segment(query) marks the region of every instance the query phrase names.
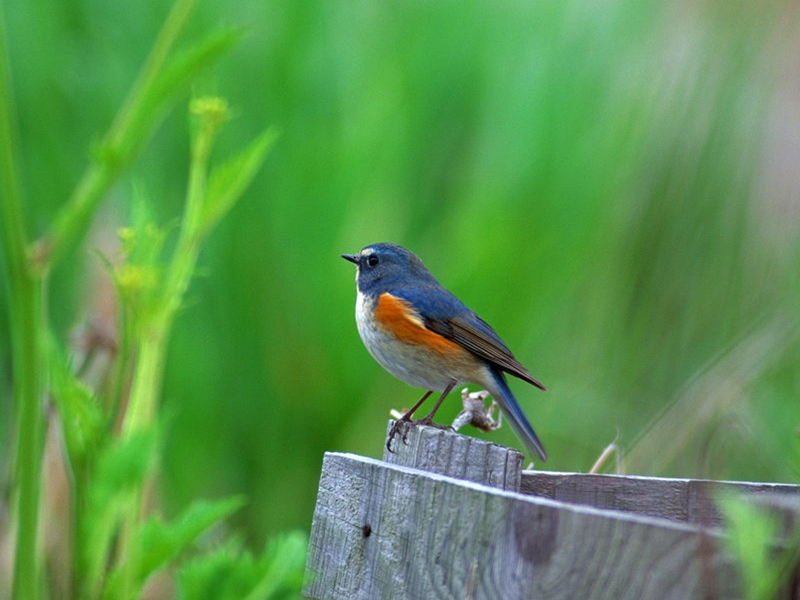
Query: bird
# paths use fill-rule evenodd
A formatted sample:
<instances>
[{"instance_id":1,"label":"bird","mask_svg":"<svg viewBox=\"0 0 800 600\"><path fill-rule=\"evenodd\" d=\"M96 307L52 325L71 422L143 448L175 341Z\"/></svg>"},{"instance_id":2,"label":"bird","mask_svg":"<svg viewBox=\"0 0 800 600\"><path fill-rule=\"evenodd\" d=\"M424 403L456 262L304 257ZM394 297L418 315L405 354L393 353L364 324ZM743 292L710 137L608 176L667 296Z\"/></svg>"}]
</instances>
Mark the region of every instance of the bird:
<instances>
[{"instance_id":1,"label":"bird","mask_svg":"<svg viewBox=\"0 0 800 600\"><path fill-rule=\"evenodd\" d=\"M388 435L387 450L392 451L391 444L401 425L408 422L446 428L433 422L433 417L445 398L456 385L467 383L477 384L486 389L497 402L516 434L528 449L546 462L547 453L508 385L504 374L510 374L542 390L547 390L515 357L491 326L440 284L418 256L408 249L393 243L376 243L363 248L356 254L342 254L341 257L355 264L357 293L355 314L358 332L366 348L373 358L391 374L409 385L427 390L423 397L393 425ZM413 414L433 392L442 392L430 413L422 419L411 421Z\"/></svg>"}]
</instances>

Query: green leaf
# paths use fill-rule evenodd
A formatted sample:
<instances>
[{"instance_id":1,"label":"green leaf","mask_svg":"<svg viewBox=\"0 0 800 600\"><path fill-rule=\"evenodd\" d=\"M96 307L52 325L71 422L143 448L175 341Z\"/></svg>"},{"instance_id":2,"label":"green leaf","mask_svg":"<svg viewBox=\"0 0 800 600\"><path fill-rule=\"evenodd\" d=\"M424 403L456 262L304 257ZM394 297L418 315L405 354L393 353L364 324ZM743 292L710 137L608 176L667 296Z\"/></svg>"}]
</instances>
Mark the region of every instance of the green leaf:
<instances>
[{"instance_id":1,"label":"green leaf","mask_svg":"<svg viewBox=\"0 0 800 600\"><path fill-rule=\"evenodd\" d=\"M308 545L308 539L304 533L295 531L269 541L267 548L260 562L264 570L260 579L254 588L247 596L245 600L259 600L267 598L280 598L298 595L302 586Z\"/></svg>"},{"instance_id":2,"label":"green leaf","mask_svg":"<svg viewBox=\"0 0 800 600\"><path fill-rule=\"evenodd\" d=\"M783 563L775 560L775 549L773 545L778 533L778 525L774 517L750 502L746 498L730 495L720 497L719 504L727 522L725 543L725 547L737 562L742 579L744 597L750 600L765 600L775 597L781 583Z\"/></svg>"},{"instance_id":3,"label":"green leaf","mask_svg":"<svg viewBox=\"0 0 800 600\"><path fill-rule=\"evenodd\" d=\"M131 98L128 111L121 120L122 125L117 125L94 151L95 159L106 166L110 172L117 173L124 169L137 154L139 149L148 139L164 113L170 106L172 102L200 73L233 47L242 37L240 29L224 29L210 34L200 41L187 48L168 57L146 86L142 88Z\"/></svg>"},{"instance_id":4,"label":"green leaf","mask_svg":"<svg viewBox=\"0 0 800 600\"><path fill-rule=\"evenodd\" d=\"M101 407L92 389L75 376L72 364L63 354L53 339L51 344L52 396L58 409L70 463L74 473L81 471L88 455L98 449L103 439L105 431L105 418Z\"/></svg>"},{"instance_id":5,"label":"green leaf","mask_svg":"<svg viewBox=\"0 0 800 600\"><path fill-rule=\"evenodd\" d=\"M139 576L142 582L150 575L178 558L199 536L243 506L245 502L244 497L234 497L215 502L196 501L181 515L172 522L165 523L153 517L144 524L139 536L140 556Z\"/></svg>"},{"instance_id":6,"label":"green leaf","mask_svg":"<svg viewBox=\"0 0 800 600\"><path fill-rule=\"evenodd\" d=\"M132 435L116 444L103 448L98 456L96 466L86 496L86 505L81 523L79 546L83 579L94 591L102 585L103 574L110 559L112 545L123 519L139 505L135 499L153 462L157 439L154 429Z\"/></svg>"},{"instance_id":7,"label":"green leaf","mask_svg":"<svg viewBox=\"0 0 800 600\"><path fill-rule=\"evenodd\" d=\"M268 128L242 151L234 157L212 171L209 178L201 223L201 229L205 233L214 227L219 221L232 207L244 193L259 170L278 135L274 128Z\"/></svg>"},{"instance_id":8,"label":"green leaf","mask_svg":"<svg viewBox=\"0 0 800 600\"><path fill-rule=\"evenodd\" d=\"M127 597L138 597L148 577L177 560L204 532L243 506L244 502L243 497L233 497L216 502L198 501L192 504L184 513L174 520L166 523L155 517L151 518L137 529L133 536L134 552L128 556L136 564L120 564L108 575L108 582L104 591L104 597L116 599Z\"/></svg>"},{"instance_id":9,"label":"green leaf","mask_svg":"<svg viewBox=\"0 0 800 600\"><path fill-rule=\"evenodd\" d=\"M111 136L104 145L98 148L96 156L103 161L113 172L125 167L135 155L142 144L149 139L150 134L161 115L171 103L200 73L233 47L242 38L242 30L229 28L214 32L200 41L168 58L149 85L142 92L141 96L134 103L124 130L117 136Z\"/></svg>"},{"instance_id":10,"label":"green leaf","mask_svg":"<svg viewBox=\"0 0 800 600\"><path fill-rule=\"evenodd\" d=\"M214 552L187 563L179 573L179 589L177 597L181 600L260 600L299 597L302 586L307 545L307 536L301 532L291 532L271 539L261 557L255 557L248 551L242 549L239 540L231 540Z\"/></svg>"},{"instance_id":11,"label":"green leaf","mask_svg":"<svg viewBox=\"0 0 800 600\"><path fill-rule=\"evenodd\" d=\"M171 49L192 9L193 0L178 0L171 11L137 80L111 126L93 152L94 161L81 178L70 199L59 213L50 229L36 244L40 263L53 265L85 232L99 203L119 175L136 157L140 149L148 140L172 102L200 72L230 49L241 38L241 32L230 28L219 30L183 51L173 54Z\"/></svg>"}]
</instances>

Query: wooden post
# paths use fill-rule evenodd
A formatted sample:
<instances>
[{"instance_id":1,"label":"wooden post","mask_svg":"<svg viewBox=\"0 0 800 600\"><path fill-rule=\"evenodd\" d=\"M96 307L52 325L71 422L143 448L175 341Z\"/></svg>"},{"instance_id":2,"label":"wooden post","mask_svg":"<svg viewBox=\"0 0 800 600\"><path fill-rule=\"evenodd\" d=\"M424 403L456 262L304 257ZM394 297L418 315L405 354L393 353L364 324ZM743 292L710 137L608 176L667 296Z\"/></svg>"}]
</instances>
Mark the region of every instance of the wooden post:
<instances>
[{"instance_id":1,"label":"wooden post","mask_svg":"<svg viewBox=\"0 0 800 600\"><path fill-rule=\"evenodd\" d=\"M517 462L515 451L501 460L505 450L488 442L434 429L410 429L405 446L398 435L388 462L335 452L325 454L311 536L308 564L311 580L305 592L309 598L332 599L473 598L477 599L578 598L725 598L742 596L737 571L720 549L720 530L690 523L691 519L664 519L640 514L638 509L651 504L633 502L634 491L611 494L591 478L584 481L599 492L593 500L590 493L578 494L584 503L565 502L501 489L515 478L505 465ZM551 473L524 473L522 490L531 490L531 477L551 477L539 487L558 491ZM590 507L600 497L600 504L627 504L627 512ZM656 478L648 478L650 500L658 496ZM674 489L675 480L662 480L665 490ZM494 483L490 486L474 481L482 478ZM422 471L419 466L433 467L437 472ZM471 480L451 477L466 473Z\"/></svg>"},{"instance_id":2,"label":"wooden post","mask_svg":"<svg viewBox=\"0 0 800 600\"><path fill-rule=\"evenodd\" d=\"M797 485L770 483L760 483L613 475L533 471L524 471L522 475L521 492L560 501L623 511L708 527L718 527L723 523L715 502L719 494L726 492L740 493L754 498L765 495L774 496L786 496L798 500L800 491Z\"/></svg>"},{"instance_id":3,"label":"wooden post","mask_svg":"<svg viewBox=\"0 0 800 600\"><path fill-rule=\"evenodd\" d=\"M523 457L519 451L479 439L428 426L417 426L404 424L393 441L391 451L384 447L383 461L391 464L410 467L433 473L437 473L463 480L475 482L510 491L520 491ZM387 430L387 436L394 422L390 420Z\"/></svg>"}]
</instances>

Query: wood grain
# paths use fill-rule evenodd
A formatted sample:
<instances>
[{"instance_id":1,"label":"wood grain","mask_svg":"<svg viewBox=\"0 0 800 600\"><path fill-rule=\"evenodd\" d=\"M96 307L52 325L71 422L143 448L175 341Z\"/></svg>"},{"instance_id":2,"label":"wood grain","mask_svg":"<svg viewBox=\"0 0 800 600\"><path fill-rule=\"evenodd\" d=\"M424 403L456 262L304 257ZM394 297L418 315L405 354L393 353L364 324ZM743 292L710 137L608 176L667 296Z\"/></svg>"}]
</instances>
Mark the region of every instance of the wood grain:
<instances>
[{"instance_id":1,"label":"wood grain","mask_svg":"<svg viewBox=\"0 0 800 600\"><path fill-rule=\"evenodd\" d=\"M721 518L714 501L721 493L730 492L745 494L754 498L763 495L781 495L791 498L800 498L800 486L788 484L722 481L592 474L533 471L524 471L522 475L521 492L560 501L588 505L596 508L620 510L628 512L706 526L720 526Z\"/></svg>"},{"instance_id":2,"label":"wood grain","mask_svg":"<svg viewBox=\"0 0 800 600\"><path fill-rule=\"evenodd\" d=\"M738 586L735 570L717 552L718 534L681 523L569 504L508 491L353 455L330 453L325 456L312 529L308 566L314 577L305 593L312 598L339 599L449 598L468 599L677 598L736 597Z\"/></svg>"},{"instance_id":3,"label":"wood grain","mask_svg":"<svg viewBox=\"0 0 800 600\"><path fill-rule=\"evenodd\" d=\"M444 430L433 427L406 424L398 433L392 444L392 452L385 449L383 458L387 463L421 469L428 472L441 474L467 481L471 481L510 491L520 491L523 456L519 451L492 443L481 439L458 434L450 430ZM390 420L387 430L387 436L394 422Z\"/></svg>"}]
</instances>

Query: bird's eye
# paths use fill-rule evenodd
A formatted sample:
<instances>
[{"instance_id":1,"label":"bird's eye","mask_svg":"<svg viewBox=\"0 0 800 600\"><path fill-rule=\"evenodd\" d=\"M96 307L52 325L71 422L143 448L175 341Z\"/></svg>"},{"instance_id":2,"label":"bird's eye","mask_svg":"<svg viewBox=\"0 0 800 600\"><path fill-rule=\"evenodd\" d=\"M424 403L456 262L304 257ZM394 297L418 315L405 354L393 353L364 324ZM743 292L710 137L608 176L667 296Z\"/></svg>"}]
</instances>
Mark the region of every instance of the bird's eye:
<instances>
[{"instance_id":1,"label":"bird's eye","mask_svg":"<svg viewBox=\"0 0 800 600\"><path fill-rule=\"evenodd\" d=\"M367 265L371 267L375 267L379 262L379 258L374 254L372 254L367 257Z\"/></svg>"}]
</instances>

